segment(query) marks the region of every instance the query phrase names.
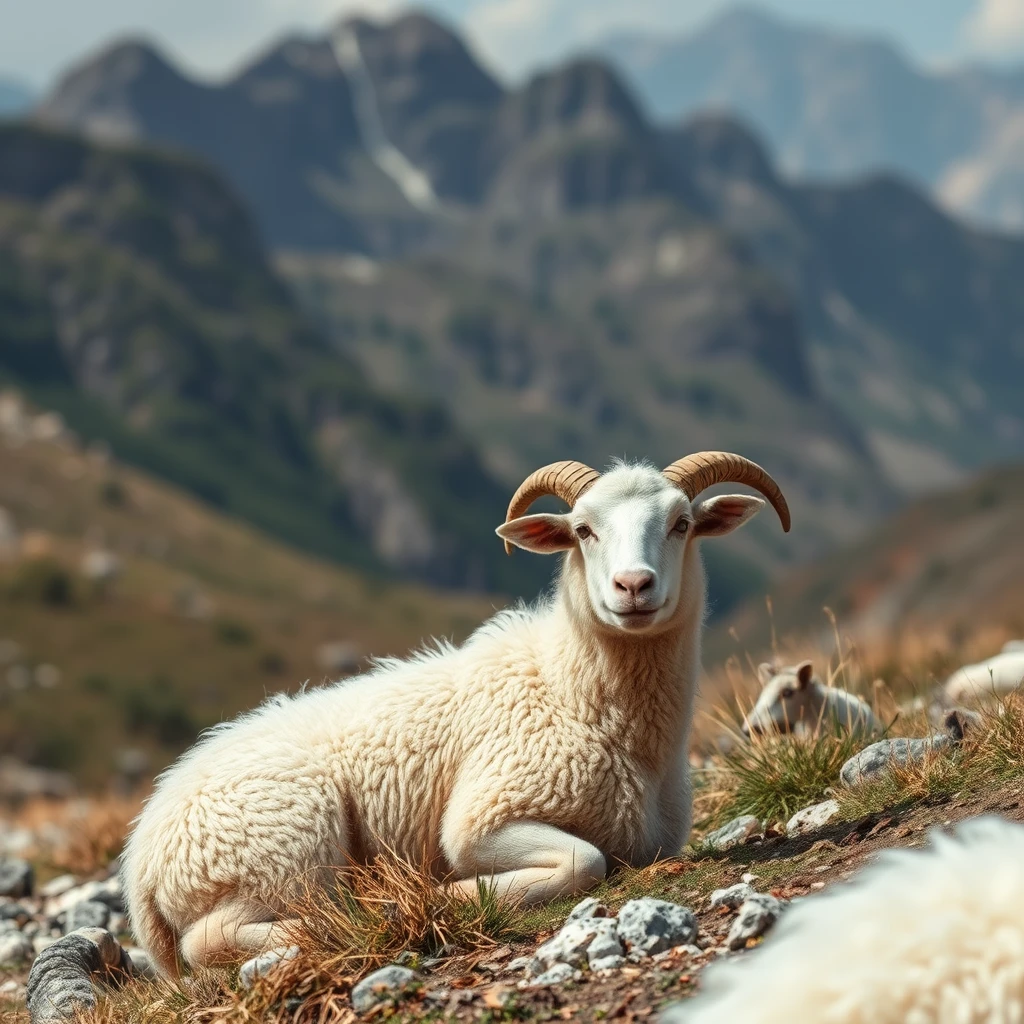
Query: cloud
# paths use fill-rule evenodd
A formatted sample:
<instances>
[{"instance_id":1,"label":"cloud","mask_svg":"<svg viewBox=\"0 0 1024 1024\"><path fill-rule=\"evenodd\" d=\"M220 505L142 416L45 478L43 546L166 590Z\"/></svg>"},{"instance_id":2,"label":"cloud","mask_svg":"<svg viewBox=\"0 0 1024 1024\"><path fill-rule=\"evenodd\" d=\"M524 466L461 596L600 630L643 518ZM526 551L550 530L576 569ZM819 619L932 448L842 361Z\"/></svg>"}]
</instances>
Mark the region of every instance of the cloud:
<instances>
[{"instance_id":1,"label":"cloud","mask_svg":"<svg viewBox=\"0 0 1024 1024\"><path fill-rule=\"evenodd\" d=\"M977 5L965 22L966 39L974 51L990 56L1013 56L1024 52L1024 0L978 0Z\"/></svg>"}]
</instances>

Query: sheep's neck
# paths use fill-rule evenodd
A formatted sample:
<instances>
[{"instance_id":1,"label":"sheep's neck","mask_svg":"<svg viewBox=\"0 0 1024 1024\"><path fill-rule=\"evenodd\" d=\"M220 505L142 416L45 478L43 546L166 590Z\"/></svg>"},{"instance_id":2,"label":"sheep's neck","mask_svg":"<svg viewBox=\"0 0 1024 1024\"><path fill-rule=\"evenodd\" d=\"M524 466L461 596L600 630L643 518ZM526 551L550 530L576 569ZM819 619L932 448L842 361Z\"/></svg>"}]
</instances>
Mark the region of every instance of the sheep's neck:
<instances>
[{"instance_id":1,"label":"sheep's neck","mask_svg":"<svg viewBox=\"0 0 1024 1024\"><path fill-rule=\"evenodd\" d=\"M684 623L654 637L609 635L575 623L570 615L555 633L564 638L555 651L551 683L558 688L560 700L581 722L609 730L620 749L629 749L654 772L660 773L674 759L688 737L699 656L695 638L699 636L699 613L695 625Z\"/></svg>"}]
</instances>

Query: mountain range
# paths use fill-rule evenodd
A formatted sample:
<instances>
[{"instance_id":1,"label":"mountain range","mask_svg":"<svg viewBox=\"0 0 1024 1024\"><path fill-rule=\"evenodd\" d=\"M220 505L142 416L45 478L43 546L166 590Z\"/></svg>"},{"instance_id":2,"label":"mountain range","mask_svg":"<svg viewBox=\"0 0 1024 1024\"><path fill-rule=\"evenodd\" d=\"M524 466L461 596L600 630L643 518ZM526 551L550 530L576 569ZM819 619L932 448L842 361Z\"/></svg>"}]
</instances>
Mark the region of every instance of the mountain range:
<instances>
[{"instance_id":1,"label":"mountain range","mask_svg":"<svg viewBox=\"0 0 1024 1024\"><path fill-rule=\"evenodd\" d=\"M1024 426L1015 385L1024 369L1024 241L967 228L941 211L920 187L886 174L842 184L800 184L780 175L760 140L738 121L712 114L669 125L651 121L623 78L601 58L575 58L510 90L492 78L454 31L421 13L380 23L348 18L316 37L281 39L220 85L194 82L143 41L119 42L73 67L36 109L20 186L0 185L35 232L61 234L52 251L77 252L81 267L60 267L71 280L92 273L112 245L136 281L145 266L189 302L190 330L145 336L142 317L126 328L119 284L88 305L85 284L61 320L52 268L11 229L7 248L21 275L10 294L33 295L71 395L87 395L134 445L146 438L145 464L197 490L219 483L217 501L306 546L345 559L362 557L439 582L531 589L527 559L493 562L491 529L511 488L538 463L573 456L603 467L612 454L668 461L696 448L731 447L769 466L791 497L798 529L782 540L766 519L709 552L718 608L762 586L780 567L856 537L910 494L954 482L975 468L1024 453ZM184 425L194 416L217 442L201 458L217 469L189 480ZM417 510L396 520L359 496L359 479L376 460L388 467L375 493L401 496L385 508ZM90 154L61 176L48 165L73 145ZM91 208L108 209L116 196L118 227L97 233ZM60 181L52 193L25 195L41 168ZM225 325L253 337L242 359L223 335ZM163 184L155 192L138 181L141 160ZM287 522L298 503L308 526ZM207 365L223 375L206 383Z\"/></svg>"},{"instance_id":2,"label":"mountain range","mask_svg":"<svg viewBox=\"0 0 1024 1024\"><path fill-rule=\"evenodd\" d=\"M17 80L0 76L0 117L9 117L21 114L32 106L35 98L30 88Z\"/></svg>"},{"instance_id":3,"label":"mountain range","mask_svg":"<svg viewBox=\"0 0 1024 1024\"><path fill-rule=\"evenodd\" d=\"M709 110L740 117L764 137L787 175L816 178L857 175L884 170L900 173L928 187L947 208L977 221L1005 228L1024 228L1024 70L999 70L971 66L942 71L922 70L886 39L832 31L786 20L755 8L740 7L724 12L696 30L677 37L633 32L612 35L595 48L624 71L656 119L667 124Z\"/></svg>"}]
</instances>

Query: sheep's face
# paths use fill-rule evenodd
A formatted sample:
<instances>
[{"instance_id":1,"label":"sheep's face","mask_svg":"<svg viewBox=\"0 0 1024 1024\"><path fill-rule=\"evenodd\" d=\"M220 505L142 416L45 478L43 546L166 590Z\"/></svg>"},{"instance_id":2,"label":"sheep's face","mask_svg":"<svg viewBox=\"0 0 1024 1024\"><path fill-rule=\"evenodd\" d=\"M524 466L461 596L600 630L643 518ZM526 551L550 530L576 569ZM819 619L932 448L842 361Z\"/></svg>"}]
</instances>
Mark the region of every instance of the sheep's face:
<instances>
[{"instance_id":1,"label":"sheep's face","mask_svg":"<svg viewBox=\"0 0 1024 1024\"><path fill-rule=\"evenodd\" d=\"M819 710L813 706L813 696L810 685L813 678L813 665L809 660L793 667L779 668L765 662L757 668L762 690L755 705L742 723L742 732L748 736L773 732L790 733L798 726L816 720Z\"/></svg>"},{"instance_id":2,"label":"sheep's face","mask_svg":"<svg viewBox=\"0 0 1024 1024\"><path fill-rule=\"evenodd\" d=\"M532 515L513 520L498 529L499 536L522 548L541 553L570 551L567 573L584 577L589 605L593 616L606 627L625 633L661 632L672 622L686 581L687 553L694 538L729 533L763 508L762 499L741 495L713 498L694 508L686 496L659 472L650 468L621 466L603 475L579 500L572 511L561 515ZM694 572L701 573L699 560L694 559Z\"/></svg>"}]
</instances>

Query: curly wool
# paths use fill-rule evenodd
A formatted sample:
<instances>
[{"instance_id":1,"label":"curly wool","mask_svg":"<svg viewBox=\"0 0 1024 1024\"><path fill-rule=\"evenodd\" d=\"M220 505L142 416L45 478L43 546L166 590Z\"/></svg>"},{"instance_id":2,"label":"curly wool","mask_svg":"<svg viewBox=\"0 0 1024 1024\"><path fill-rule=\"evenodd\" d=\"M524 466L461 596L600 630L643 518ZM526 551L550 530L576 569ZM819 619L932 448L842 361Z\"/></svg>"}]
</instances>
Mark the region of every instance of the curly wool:
<instances>
[{"instance_id":1,"label":"curly wool","mask_svg":"<svg viewBox=\"0 0 1024 1024\"><path fill-rule=\"evenodd\" d=\"M934 830L930 850L886 852L854 882L793 907L761 949L747 956L710 968L705 977L701 995L665 1014L666 1024L955 1024L1020 1024L1024 1019L1024 828L998 818L985 816L961 825L953 838Z\"/></svg>"}]
</instances>

